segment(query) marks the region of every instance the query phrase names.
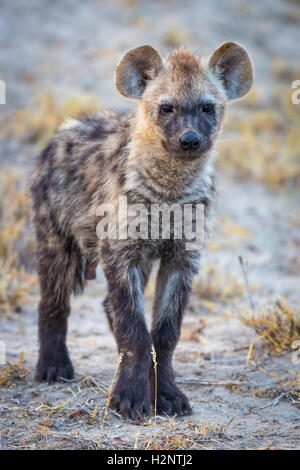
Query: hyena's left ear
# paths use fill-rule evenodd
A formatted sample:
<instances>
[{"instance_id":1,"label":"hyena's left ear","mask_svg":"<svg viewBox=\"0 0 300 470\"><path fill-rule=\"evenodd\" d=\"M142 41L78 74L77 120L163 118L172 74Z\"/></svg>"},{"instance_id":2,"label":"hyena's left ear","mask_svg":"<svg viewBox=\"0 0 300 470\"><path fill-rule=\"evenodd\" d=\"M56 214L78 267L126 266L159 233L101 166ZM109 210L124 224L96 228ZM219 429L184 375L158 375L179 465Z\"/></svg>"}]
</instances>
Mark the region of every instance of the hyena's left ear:
<instances>
[{"instance_id":1,"label":"hyena's left ear","mask_svg":"<svg viewBox=\"0 0 300 470\"><path fill-rule=\"evenodd\" d=\"M162 59L158 52L152 47L148 45L144 45L131 50L124 54L117 67L115 73L115 81L118 91L123 95L129 98L133 98L137 99L141 97L147 85L147 82L155 77L160 71L163 65Z\"/></svg>"},{"instance_id":2,"label":"hyena's left ear","mask_svg":"<svg viewBox=\"0 0 300 470\"><path fill-rule=\"evenodd\" d=\"M228 99L238 98L246 94L251 88L253 81L253 71L252 64L246 50L237 44L232 42L225 42L212 54L209 60L209 67L216 77L222 81Z\"/></svg>"}]
</instances>

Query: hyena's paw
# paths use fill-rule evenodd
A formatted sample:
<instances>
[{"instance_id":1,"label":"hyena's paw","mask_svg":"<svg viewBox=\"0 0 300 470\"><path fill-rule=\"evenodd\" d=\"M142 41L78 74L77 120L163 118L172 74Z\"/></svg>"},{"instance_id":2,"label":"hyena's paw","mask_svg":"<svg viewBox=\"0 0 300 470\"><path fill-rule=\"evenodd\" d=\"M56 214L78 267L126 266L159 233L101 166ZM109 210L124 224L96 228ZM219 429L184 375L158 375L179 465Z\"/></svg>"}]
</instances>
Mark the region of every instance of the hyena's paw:
<instances>
[{"instance_id":1,"label":"hyena's paw","mask_svg":"<svg viewBox=\"0 0 300 470\"><path fill-rule=\"evenodd\" d=\"M175 383L169 382L158 384L157 397L157 413L162 414L166 414L169 416L175 416L173 415L181 416L188 415L192 414L192 410L188 400L186 396L179 390ZM154 386L151 394L152 402L153 407L155 400Z\"/></svg>"},{"instance_id":2,"label":"hyena's paw","mask_svg":"<svg viewBox=\"0 0 300 470\"><path fill-rule=\"evenodd\" d=\"M150 396L148 383L148 379L141 379L141 377L132 377L124 379L124 377L120 377L117 382L112 393L110 401L110 406L116 410L125 419L129 419L139 421L150 415Z\"/></svg>"},{"instance_id":3,"label":"hyena's paw","mask_svg":"<svg viewBox=\"0 0 300 470\"><path fill-rule=\"evenodd\" d=\"M74 371L73 366L67 354L63 357L60 357L59 360L55 360L53 357L48 359L48 360L40 356L37 366L36 375L36 380L41 382L44 381L48 382L50 384L56 382L63 381L63 379L71 380L74 376Z\"/></svg>"}]
</instances>

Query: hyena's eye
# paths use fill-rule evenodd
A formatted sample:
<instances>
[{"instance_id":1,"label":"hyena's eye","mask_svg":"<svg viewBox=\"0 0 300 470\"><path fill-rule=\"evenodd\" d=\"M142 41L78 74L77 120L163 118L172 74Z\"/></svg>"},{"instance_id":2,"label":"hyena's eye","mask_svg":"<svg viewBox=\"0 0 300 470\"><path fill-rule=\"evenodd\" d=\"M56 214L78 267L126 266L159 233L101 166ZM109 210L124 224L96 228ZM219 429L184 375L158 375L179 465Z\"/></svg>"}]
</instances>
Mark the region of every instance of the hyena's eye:
<instances>
[{"instance_id":1,"label":"hyena's eye","mask_svg":"<svg viewBox=\"0 0 300 470\"><path fill-rule=\"evenodd\" d=\"M202 107L202 112L209 113L213 111L213 105L211 104L204 104Z\"/></svg>"},{"instance_id":2,"label":"hyena's eye","mask_svg":"<svg viewBox=\"0 0 300 470\"><path fill-rule=\"evenodd\" d=\"M163 104L165 105L161 105L160 110L161 113L163 114L172 113L174 111L174 107L173 106L168 104Z\"/></svg>"}]
</instances>

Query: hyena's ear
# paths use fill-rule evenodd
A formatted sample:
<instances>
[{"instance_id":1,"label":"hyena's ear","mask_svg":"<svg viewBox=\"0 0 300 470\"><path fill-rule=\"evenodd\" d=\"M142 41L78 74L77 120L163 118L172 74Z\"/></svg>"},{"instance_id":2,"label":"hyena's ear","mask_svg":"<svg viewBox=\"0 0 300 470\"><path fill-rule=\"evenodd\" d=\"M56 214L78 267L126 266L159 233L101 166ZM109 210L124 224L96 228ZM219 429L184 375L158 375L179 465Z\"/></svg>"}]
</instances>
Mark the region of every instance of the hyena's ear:
<instances>
[{"instance_id":1,"label":"hyena's ear","mask_svg":"<svg viewBox=\"0 0 300 470\"><path fill-rule=\"evenodd\" d=\"M131 50L124 54L117 67L115 73L115 81L118 91L123 95L129 98L133 98L137 99L140 98L146 87L148 81L154 78L160 71L163 65L162 59L158 52L155 49L148 45L144 45Z\"/></svg>"},{"instance_id":2,"label":"hyena's ear","mask_svg":"<svg viewBox=\"0 0 300 470\"><path fill-rule=\"evenodd\" d=\"M209 60L209 67L216 77L222 81L228 99L238 98L246 94L251 88L253 81L253 71L251 62L246 50L237 44L232 42L225 42L212 54Z\"/></svg>"}]
</instances>

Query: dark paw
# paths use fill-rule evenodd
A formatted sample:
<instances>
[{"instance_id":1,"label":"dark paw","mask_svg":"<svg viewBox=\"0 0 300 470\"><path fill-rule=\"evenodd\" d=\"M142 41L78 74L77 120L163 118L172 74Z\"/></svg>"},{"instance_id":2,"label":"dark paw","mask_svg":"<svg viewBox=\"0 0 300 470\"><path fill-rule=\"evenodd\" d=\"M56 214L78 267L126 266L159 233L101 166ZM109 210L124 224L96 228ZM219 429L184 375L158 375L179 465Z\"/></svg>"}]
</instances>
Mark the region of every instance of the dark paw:
<instances>
[{"instance_id":1,"label":"dark paw","mask_svg":"<svg viewBox=\"0 0 300 470\"><path fill-rule=\"evenodd\" d=\"M74 370L71 362L69 358L66 358L63 362L55 363L52 361L46 361L40 358L37 365L36 380L41 382L44 381L48 382L50 384L56 382L63 382L64 379L71 380L74 376Z\"/></svg>"},{"instance_id":2,"label":"dark paw","mask_svg":"<svg viewBox=\"0 0 300 470\"><path fill-rule=\"evenodd\" d=\"M188 400L186 396L181 392L175 384L168 384L167 386L159 387L157 395L157 414L166 414L169 416L174 416L175 414L178 416L183 416L192 414L192 410ZM154 406L154 397L153 395L152 400Z\"/></svg>"},{"instance_id":3,"label":"dark paw","mask_svg":"<svg viewBox=\"0 0 300 470\"><path fill-rule=\"evenodd\" d=\"M116 410L123 418L138 421L142 420L150 414L150 398L147 380L142 384L136 380L121 384L117 383L111 396L110 402L110 406Z\"/></svg>"}]
</instances>

